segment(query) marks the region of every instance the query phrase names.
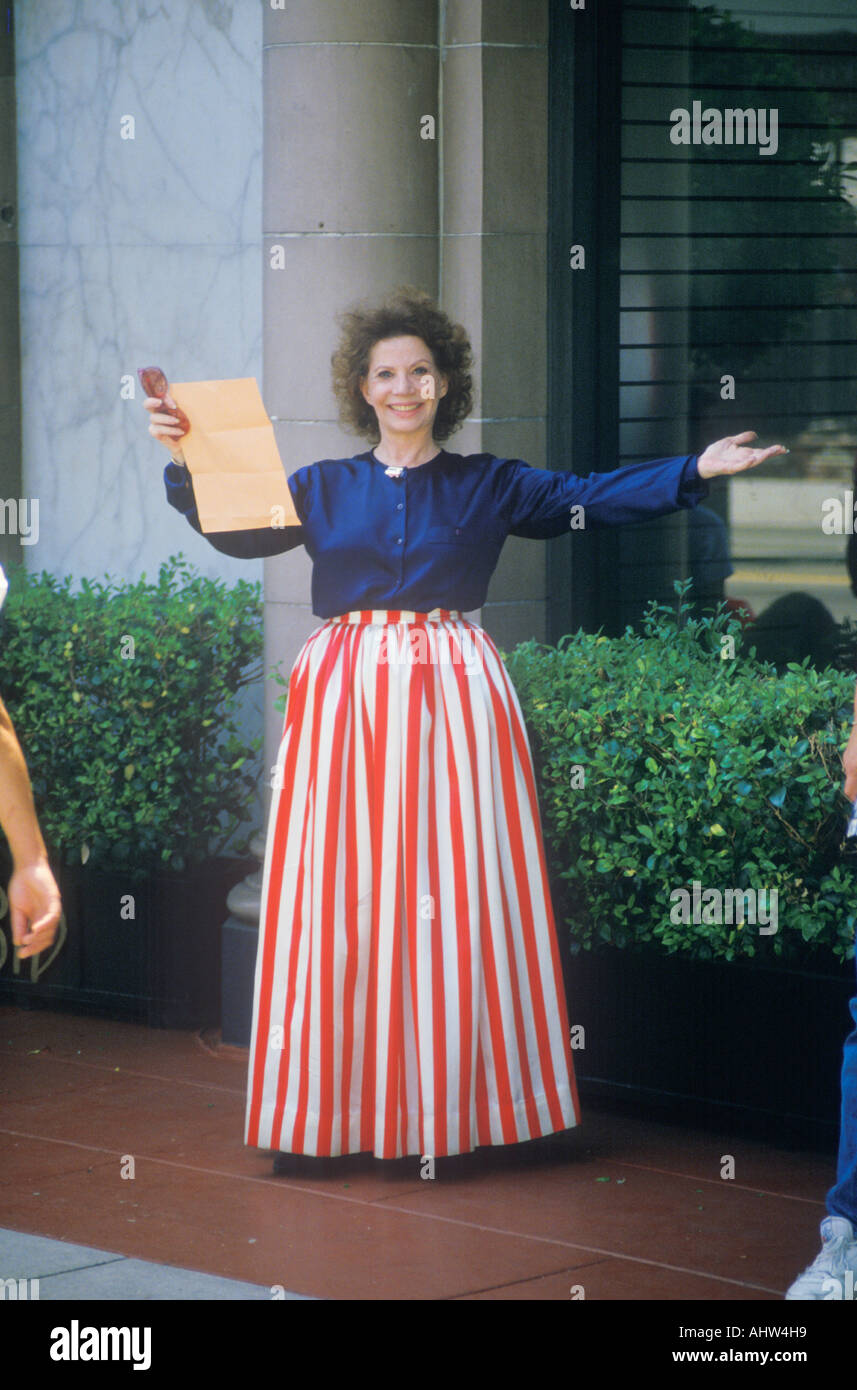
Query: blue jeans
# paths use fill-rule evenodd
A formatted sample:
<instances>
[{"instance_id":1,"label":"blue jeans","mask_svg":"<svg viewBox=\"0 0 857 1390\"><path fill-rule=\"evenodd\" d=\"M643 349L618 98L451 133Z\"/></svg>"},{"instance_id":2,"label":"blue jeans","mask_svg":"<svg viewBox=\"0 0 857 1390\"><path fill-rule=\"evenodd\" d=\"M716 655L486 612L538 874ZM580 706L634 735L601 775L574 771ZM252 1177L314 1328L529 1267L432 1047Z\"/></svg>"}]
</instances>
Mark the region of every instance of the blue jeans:
<instances>
[{"instance_id":1,"label":"blue jeans","mask_svg":"<svg viewBox=\"0 0 857 1390\"><path fill-rule=\"evenodd\" d=\"M840 1133L836 1183L827 1194L827 1207L830 1214L845 1217L851 1222L857 1236L857 995L850 1002L849 1008L856 1025L844 1042L841 1081L841 1110Z\"/></svg>"}]
</instances>

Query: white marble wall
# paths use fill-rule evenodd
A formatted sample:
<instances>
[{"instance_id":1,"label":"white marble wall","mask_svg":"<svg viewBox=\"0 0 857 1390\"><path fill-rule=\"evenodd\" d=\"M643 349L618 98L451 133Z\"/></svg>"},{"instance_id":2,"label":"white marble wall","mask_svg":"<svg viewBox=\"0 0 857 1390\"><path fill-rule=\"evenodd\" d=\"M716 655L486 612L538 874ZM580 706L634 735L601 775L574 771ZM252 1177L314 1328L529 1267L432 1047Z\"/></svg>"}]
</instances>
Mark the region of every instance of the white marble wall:
<instances>
[{"instance_id":1,"label":"white marble wall","mask_svg":"<svg viewBox=\"0 0 857 1390\"><path fill-rule=\"evenodd\" d=\"M213 551L166 503L160 478L166 454L148 435L135 368L157 362L176 380L261 375L261 93L262 5L252 0L19 0L15 7L16 35L24 492L39 501L39 539L23 551L27 567L74 575L154 575L161 561L181 548L204 572L226 578L262 578L261 562L236 562ZM134 377L136 400L120 399L124 376ZM122 138L123 118L133 117L133 138Z\"/></svg>"}]
</instances>

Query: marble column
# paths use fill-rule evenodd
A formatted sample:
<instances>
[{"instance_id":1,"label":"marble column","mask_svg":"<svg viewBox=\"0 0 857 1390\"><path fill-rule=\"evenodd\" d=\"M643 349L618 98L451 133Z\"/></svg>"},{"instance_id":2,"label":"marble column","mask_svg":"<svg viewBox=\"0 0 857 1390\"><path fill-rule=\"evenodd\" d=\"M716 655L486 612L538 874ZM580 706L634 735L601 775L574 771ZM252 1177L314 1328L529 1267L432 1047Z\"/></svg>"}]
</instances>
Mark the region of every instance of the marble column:
<instances>
[{"instance_id":1,"label":"marble column","mask_svg":"<svg viewBox=\"0 0 857 1390\"><path fill-rule=\"evenodd\" d=\"M254 0L175 0L167 6L139 5L137 1L27 0L15 6L22 378L23 486L39 502L39 537L24 555L28 567L73 575L152 576L166 557L182 549L204 573L228 579L261 577L262 563L230 560L211 549L165 503L161 474L165 455L147 434L135 368L157 362L176 380L261 375L261 6Z\"/></svg>"},{"instance_id":2,"label":"marble column","mask_svg":"<svg viewBox=\"0 0 857 1390\"><path fill-rule=\"evenodd\" d=\"M14 46L11 32L0 32L0 527L0 564L7 564L21 559L21 541L19 535L7 524L3 499L21 499L20 442L20 359L18 305L18 206L16 168L16 116L14 62Z\"/></svg>"},{"instance_id":3,"label":"marble column","mask_svg":"<svg viewBox=\"0 0 857 1390\"><path fill-rule=\"evenodd\" d=\"M15 7L15 87L17 94L18 235L20 254L22 493L38 502L38 538L19 550L28 568L73 576L156 577L161 563L180 551L210 578L262 580L262 562L230 559L215 551L166 504L161 475L167 454L148 435L135 369L157 362L175 380L254 376L261 380L262 8L257 0L175 0L167 6L141 5L135 0L20 0ZM263 680L242 692L242 724L248 738L262 728ZM9 101L12 80L0 76L0 102ZM6 373L0 373L0 412L5 402ZM0 244L8 238L0 205Z\"/></svg>"}]
</instances>

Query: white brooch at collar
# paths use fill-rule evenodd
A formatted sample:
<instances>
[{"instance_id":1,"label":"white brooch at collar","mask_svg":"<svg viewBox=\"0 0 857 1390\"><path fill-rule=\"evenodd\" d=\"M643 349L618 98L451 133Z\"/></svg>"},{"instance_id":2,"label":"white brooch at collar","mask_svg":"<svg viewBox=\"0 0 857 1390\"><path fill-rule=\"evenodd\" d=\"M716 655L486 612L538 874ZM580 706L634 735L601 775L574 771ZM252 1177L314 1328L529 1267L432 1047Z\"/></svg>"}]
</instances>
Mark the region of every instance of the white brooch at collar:
<instances>
[{"instance_id":1,"label":"white brooch at collar","mask_svg":"<svg viewBox=\"0 0 857 1390\"><path fill-rule=\"evenodd\" d=\"M391 478L400 478L404 472L404 466L399 466L397 467L391 466L386 468L385 469L385 475Z\"/></svg>"}]
</instances>

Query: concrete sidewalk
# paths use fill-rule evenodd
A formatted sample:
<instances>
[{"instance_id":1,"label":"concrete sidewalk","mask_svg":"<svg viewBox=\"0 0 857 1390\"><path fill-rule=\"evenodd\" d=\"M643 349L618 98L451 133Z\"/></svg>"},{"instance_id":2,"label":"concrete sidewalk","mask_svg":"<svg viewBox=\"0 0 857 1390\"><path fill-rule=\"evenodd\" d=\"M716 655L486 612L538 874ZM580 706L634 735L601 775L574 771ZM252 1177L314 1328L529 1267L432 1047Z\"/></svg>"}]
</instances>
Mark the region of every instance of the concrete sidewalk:
<instances>
[{"instance_id":1,"label":"concrete sidewalk","mask_svg":"<svg viewBox=\"0 0 857 1390\"><path fill-rule=\"evenodd\" d=\"M127 1257L115 1253L0 1228L0 1284L5 1286L5 1300L21 1299L45 1301L206 1300L244 1300L300 1299L304 1296L249 1283ZM17 1280L17 1289L11 1285L10 1280Z\"/></svg>"}]
</instances>

